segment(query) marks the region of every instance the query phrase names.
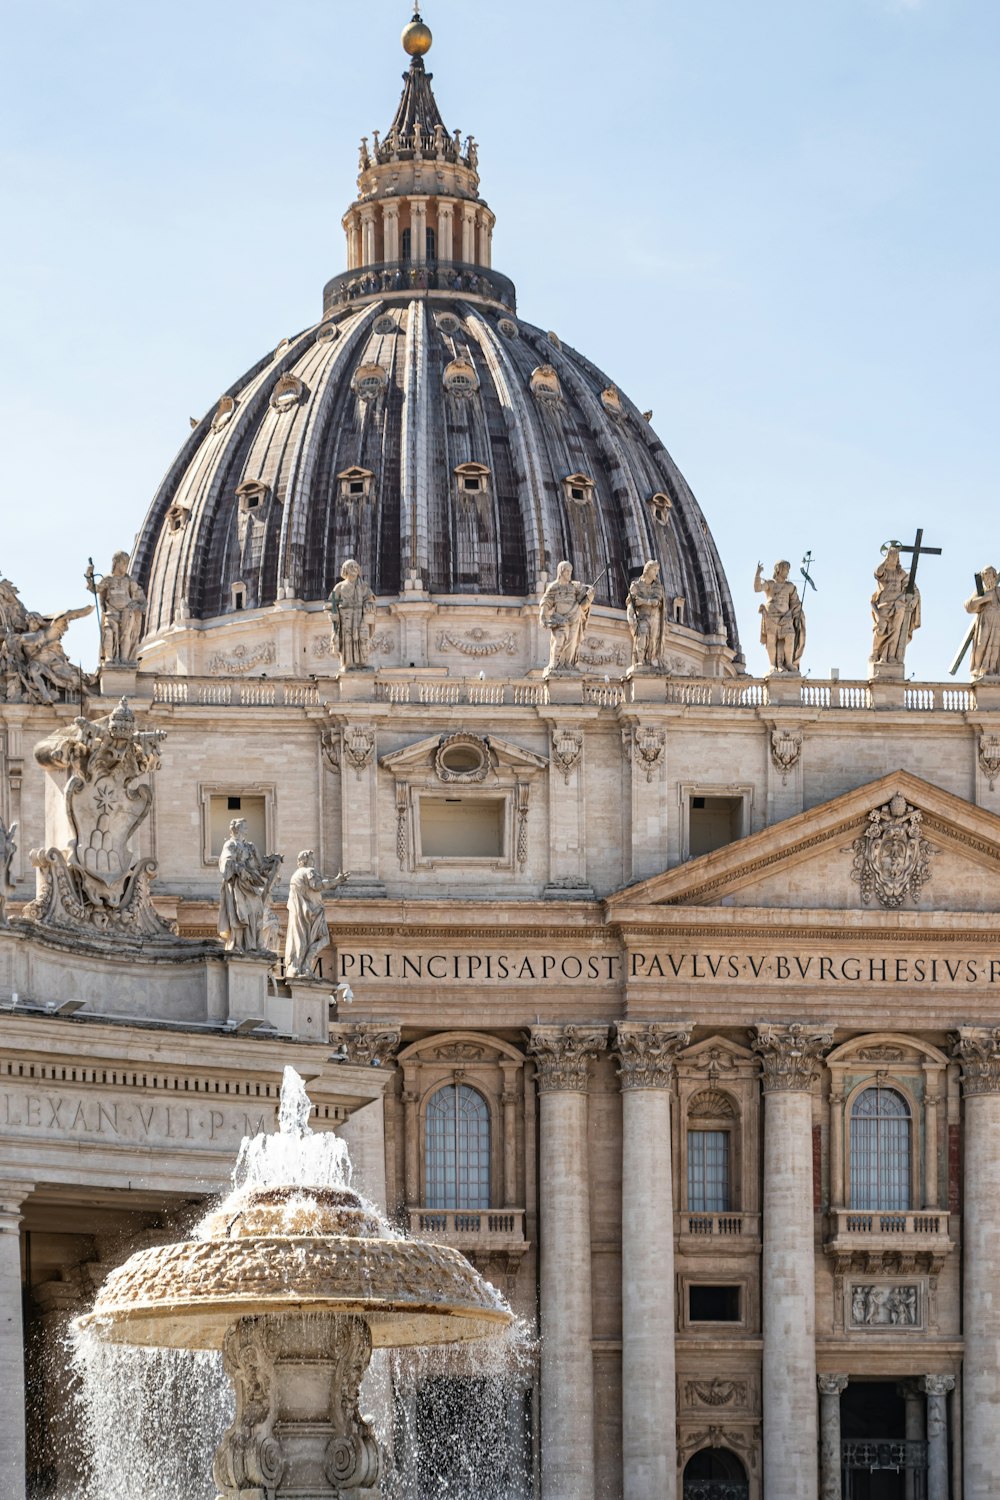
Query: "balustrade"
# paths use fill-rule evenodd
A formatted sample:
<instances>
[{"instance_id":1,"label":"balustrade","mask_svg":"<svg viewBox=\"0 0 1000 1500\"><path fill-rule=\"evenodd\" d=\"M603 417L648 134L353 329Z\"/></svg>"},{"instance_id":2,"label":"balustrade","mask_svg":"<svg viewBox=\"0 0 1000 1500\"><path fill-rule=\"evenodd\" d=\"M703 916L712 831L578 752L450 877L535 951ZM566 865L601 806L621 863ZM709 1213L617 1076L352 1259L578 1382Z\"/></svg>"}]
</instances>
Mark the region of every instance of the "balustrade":
<instances>
[{"instance_id":1,"label":"balustrade","mask_svg":"<svg viewBox=\"0 0 1000 1500\"><path fill-rule=\"evenodd\" d=\"M523 1243L525 1210L521 1209L483 1210L443 1210L423 1208L410 1208L409 1213L410 1232L417 1237L433 1240L437 1239L457 1247L467 1246L478 1247L491 1244L504 1245Z\"/></svg>"}]
</instances>

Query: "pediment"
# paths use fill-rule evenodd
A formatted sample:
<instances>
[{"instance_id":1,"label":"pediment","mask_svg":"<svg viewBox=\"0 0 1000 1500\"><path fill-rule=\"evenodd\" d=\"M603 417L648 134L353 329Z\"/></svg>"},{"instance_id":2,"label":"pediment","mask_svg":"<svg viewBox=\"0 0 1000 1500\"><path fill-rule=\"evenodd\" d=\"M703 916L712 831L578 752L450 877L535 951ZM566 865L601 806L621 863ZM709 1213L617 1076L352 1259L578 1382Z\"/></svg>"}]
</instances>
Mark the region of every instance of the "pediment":
<instances>
[{"instance_id":1,"label":"pediment","mask_svg":"<svg viewBox=\"0 0 1000 1500\"><path fill-rule=\"evenodd\" d=\"M510 775L533 775L544 770L548 764L547 758L493 735L479 736L467 733L428 736L381 758L381 765L399 777L415 773L432 772L446 760L448 748L467 744L472 751L478 749L484 758L484 765L495 771L503 771Z\"/></svg>"},{"instance_id":2,"label":"pediment","mask_svg":"<svg viewBox=\"0 0 1000 1500\"><path fill-rule=\"evenodd\" d=\"M803 813L619 892L608 900L610 915L652 906L721 906L796 909L839 909L876 912L950 910L972 912L1000 910L1000 817L902 769L852 790Z\"/></svg>"}]
</instances>

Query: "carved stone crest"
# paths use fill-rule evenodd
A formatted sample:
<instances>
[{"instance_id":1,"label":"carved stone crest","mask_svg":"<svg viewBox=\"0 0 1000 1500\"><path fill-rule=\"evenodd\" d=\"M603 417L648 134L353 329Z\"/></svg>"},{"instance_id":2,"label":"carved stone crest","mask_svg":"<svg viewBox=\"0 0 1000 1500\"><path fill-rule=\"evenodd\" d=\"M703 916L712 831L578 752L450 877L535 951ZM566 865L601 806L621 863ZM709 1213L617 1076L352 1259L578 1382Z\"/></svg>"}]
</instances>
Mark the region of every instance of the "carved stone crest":
<instances>
[{"instance_id":1,"label":"carved stone crest","mask_svg":"<svg viewBox=\"0 0 1000 1500\"><path fill-rule=\"evenodd\" d=\"M997 780L1000 776L1000 735L984 733L980 735L979 746L979 760L980 766L989 783L989 788L993 792Z\"/></svg>"},{"instance_id":2,"label":"carved stone crest","mask_svg":"<svg viewBox=\"0 0 1000 1500\"><path fill-rule=\"evenodd\" d=\"M771 731L771 755L774 766L782 773L783 784L787 782L788 773L793 769L800 759L803 740L802 732L779 726Z\"/></svg>"},{"instance_id":3,"label":"carved stone crest","mask_svg":"<svg viewBox=\"0 0 1000 1500\"><path fill-rule=\"evenodd\" d=\"M884 908L893 909L901 908L908 894L916 902L923 886L930 877L929 860L931 845L922 835L922 814L898 794L882 807L871 811L865 831L853 844L854 857L852 877L860 886L862 901L867 904L875 897Z\"/></svg>"},{"instance_id":4,"label":"carved stone crest","mask_svg":"<svg viewBox=\"0 0 1000 1500\"><path fill-rule=\"evenodd\" d=\"M583 747L583 737L580 733L563 729L558 729L553 732L552 741L552 758L564 777L564 781L568 785L571 773L581 762Z\"/></svg>"},{"instance_id":5,"label":"carved stone crest","mask_svg":"<svg viewBox=\"0 0 1000 1500\"><path fill-rule=\"evenodd\" d=\"M374 756L376 739L374 730L371 726L354 725L344 728L342 735L342 753L345 760L355 771L359 780L362 772L371 764Z\"/></svg>"},{"instance_id":6,"label":"carved stone crest","mask_svg":"<svg viewBox=\"0 0 1000 1500\"><path fill-rule=\"evenodd\" d=\"M647 783L651 783L654 775L662 763L665 747L665 735L663 731L649 725L636 727L634 734L635 764L644 770Z\"/></svg>"}]
</instances>

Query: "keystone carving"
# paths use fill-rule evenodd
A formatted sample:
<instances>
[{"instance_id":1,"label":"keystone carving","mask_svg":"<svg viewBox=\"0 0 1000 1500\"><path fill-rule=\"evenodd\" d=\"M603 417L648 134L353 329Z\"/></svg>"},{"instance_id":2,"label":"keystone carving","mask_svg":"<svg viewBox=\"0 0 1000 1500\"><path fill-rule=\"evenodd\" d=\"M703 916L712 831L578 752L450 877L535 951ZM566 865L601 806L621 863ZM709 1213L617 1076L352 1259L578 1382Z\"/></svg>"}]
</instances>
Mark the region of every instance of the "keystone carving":
<instances>
[{"instance_id":1,"label":"keystone carving","mask_svg":"<svg viewBox=\"0 0 1000 1500\"><path fill-rule=\"evenodd\" d=\"M689 1045L691 1034L691 1023L667 1022L663 1023L619 1023L615 1029L614 1049L618 1058L621 1090L667 1088L672 1083L677 1053Z\"/></svg>"},{"instance_id":2,"label":"keystone carving","mask_svg":"<svg viewBox=\"0 0 1000 1500\"><path fill-rule=\"evenodd\" d=\"M757 1028L757 1035L752 1041L753 1050L759 1053L761 1058L763 1088L765 1093L780 1091L808 1091L819 1070L823 1054L832 1046L832 1032L797 1023L785 1025L763 1025Z\"/></svg>"},{"instance_id":3,"label":"keystone carving","mask_svg":"<svg viewBox=\"0 0 1000 1500\"><path fill-rule=\"evenodd\" d=\"M867 905L874 896L885 909L900 909L908 894L915 903L923 886L930 877L929 858L932 846L922 835L922 814L897 793L887 804L870 812L866 829L852 844L854 855L852 878L859 884L862 901Z\"/></svg>"},{"instance_id":4,"label":"keystone carving","mask_svg":"<svg viewBox=\"0 0 1000 1500\"><path fill-rule=\"evenodd\" d=\"M602 1026L569 1025L565 1026L538 1026L531 1029L526 1051L535 1059L538 1089L540 1093L560 1091L586 1093L589 1060L607 1048L608 1038L607 1028Z\"/></svg>"}]
</instances>

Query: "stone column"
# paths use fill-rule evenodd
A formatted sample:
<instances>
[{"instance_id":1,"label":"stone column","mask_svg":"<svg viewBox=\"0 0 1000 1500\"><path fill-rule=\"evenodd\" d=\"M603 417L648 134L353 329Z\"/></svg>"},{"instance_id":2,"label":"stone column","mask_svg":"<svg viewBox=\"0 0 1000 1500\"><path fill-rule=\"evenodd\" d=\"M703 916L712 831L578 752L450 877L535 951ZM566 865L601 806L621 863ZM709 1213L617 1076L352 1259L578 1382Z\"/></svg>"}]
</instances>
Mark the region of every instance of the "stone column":
<instances>
[{"instance_id":1,"label":"stone column","mask_svg":"<svg viewBox=\"0 0 1000 1500\"><path fill-rule=\"evenodd\" d=\"M963 1064L962 1083L964 1097L963 1244L964 1402L964 1500L986 1500L995 1495L1000 1466L1000 1301L996 1289L996 1257L1000 1236L1000 1026L989 1028L963 1028L956 1034L954 1052Z\"/></svg>"},{"instance_id":2,"label":"stone column","mask_svg":"<svg viewBox=\"0 0 1000 1500\"><path fill-rule=\"evenodd\" d=\"M454 206L452 202L439 200L437 208L437 219L438 257L440 262L451 262L454 258Z\"/></svg>"},{"instance_id":3,"label":"stone column","mask_svg":"<svg viewBox=\"0 0 1000 1500\"><path fill-rule=\"evenodd\" d=\"M924 1123L925 1145L924 1151L925 1161L925 1207L932 1211L939 1208L938 1162L938 1108L940 1101L938 1086L939 1080L937 1071L925 1066Z\"/></svg>"},{"instance_id":4,"label":"stone column","mask_svg":"<svg viewBox=\"0 0 1000 1500\"><path fill-rule=\"evenodd\" d=\"M542 1490L546 1500L591 1500L595 1493L591 1267L587 1082L589 1060L607 1046L607 1027L572 1025L532 1027L527 1051L535 1058L540 1099L540 1148L546 1162L548 1184L540 1208L541 1440Z\"/></svg>"},{"instance_id":5,"label":"stone column","mask_svg":"<svg viewBox=\"0 0 1000 1500\"><path fill-rule=\"evenodd\" d=\"M411 219L411 258L413 263L421 265L426 263L427 237L426 233L427 221L426 217L427 201L425 197L415 197L410 199Z\"/></svg>"},{"instance_id":6,"label":"stone column","mask_svg":"<svg viewBox=\"0 0 1000 1500\"><path fill-rule=\"evenodd\" d=\"M344 216L342 223L346 236L347 244L347 271L356 269L360 261L360 247L359 222L356 212L351 212Z\"/></svg>"},{"instance_id":7,"label":"stone column","mask_svg":"<svg viewBox=\"0 0 1000 1500\"><path fill-rule=\"evenodd\" d=\"M32 1186L22 1182L0 1182L0 1389L4 1393L0 1409L0 1495L5 1500L24 1500L26 1480L25 1399L20 1230L23 1203Z\"/></svg>"},{"instance_id":8,"label":"stone column","mask_svg":"<svg viewBox=\"0 0 1000 1500\"><path fill-rule=\"evenodd\" d=\"M362 265L367 267L375 264L375 209L372 205L364 207L360 210L361 222L361 239Z\"/></svg>"},{"instance_id":9,"label":"stone column","mask_svg":"<svg viewBox=\"0 0 1000 1500\"><path fill-rule=\"evenodd\" d=\"M622 1196L622 1381L624 1500L677 1500L677 1476L673 1206L670 1102L676 1053L690 1043L690 1023L652 1023L620 1023L616 1028L623 1115Z\"/></svg>"},{"instance_id":10,"label":"stone column","mask_svg":"<svg viewBox=\"0 0 1000 1500\"><path fill-rule=\"evenodd\" d=\"M399 245L399 203L388 201L382 204L383 219L384 259L387 262L396 262L400 260Z\"/></svg>"},{"instance_id":11,"label":"stone column","mask_svg":"<svg viewBox=\"0 0 1000 1500\"><path fill-rule=\"evenodd\" d=\"M848 1376L844 1374L820 1374L817 1378L820 1397L820 1500L842 1500L842 1475L840 1405L841 1395L848 1385Z\"/></svg>"},{"instance_id":12,"label":"stone column","mask_svg":"<svg viewBox=\"0 0 1000 1500\"><path fill-rule=\"evenodd\" d=\"M763 1452L764 1492L768 1500L817 1500L817 1434L815 1344L815 1274L811 1088L823 1053L832 1043L831 1033L809 1025L759 1025L752 1047L761 1054L765 1103L762 1279L763 1295Z\"/></svg>"},{"instance_id":13,"label":"stone column","mask_svg":"<svg viewBox=\"0 0 1000 1500\"><path fill-rule=\"evenodd\" d=\"M518 1206L517 1155L517 1073L522 1065L512 1062L500 1062L504 1082L501 1100L503 1115L503 1206L509 1208Z\"/></svg>"},{"instance_id":14,"label":"stone column","mask_svg":"<svg viewBox=\"0 0 1000 1500\"><path fill-rule=\"evenodd\" d=\"M922 1442L925 1437L925 1427L924 1420L925 1404L919 1381L911 1380L900 1383L899 1390L904 1399L905 1413L904 1437L907 1443ZM916 1483L914 1470L906 1470L904 1488L904 1500L916 1500Z\"/></svg>"},{"instance_id":15,"label":"stone column","mask_svg":"<svg viewBox=\"0 0 1000 1500\"><path fill-rule=\"evenodd\" d=\"M831 1092L829 1101L830 1111L829 1117L830 1123L830 1191L829 1206L833 1209L846 1207L844 1199L844 1113L845 1097L839 1086L835 1084Z\"/></svg>"},{"instance_id":16,"label":"stone column","mask_svg":"<svg viewBox=\"0 0 1000 1500\"><path fill-rule=\"evenodd\" d=\"M466 202L462 206L462 261L468 263L475 263L475 229L477 208L475 204Z\"/></svg>"},{"instance_id":17,"label":"stone column","mask_svg":"<svg viewBox=\"0 0 1000 1500\"><path fill-rule=\"evenodd\" d=\"M947 1420L947 1393L955 1387L955 1377L942 1375L928 1375L923 1378L921 1385L927 1397L927 1426L928 1472L927 1500L948 1500L949 1492Z\"/></svg>"}]
</instances>

